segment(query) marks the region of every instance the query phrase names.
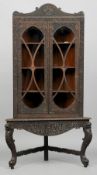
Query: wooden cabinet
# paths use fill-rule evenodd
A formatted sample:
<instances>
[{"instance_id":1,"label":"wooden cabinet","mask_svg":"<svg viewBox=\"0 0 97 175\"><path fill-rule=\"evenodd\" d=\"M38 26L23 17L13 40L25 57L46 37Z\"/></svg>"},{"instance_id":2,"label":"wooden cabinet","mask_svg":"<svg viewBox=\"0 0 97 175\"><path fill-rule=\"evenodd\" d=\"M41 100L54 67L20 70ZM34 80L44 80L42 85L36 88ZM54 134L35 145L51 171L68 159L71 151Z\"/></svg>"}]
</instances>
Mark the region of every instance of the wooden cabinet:
<instances>
[{"instance_id":1,"label":"wooden cabinet","mask_svg":"<svg viewBox=\"0 0 97 175\"><path fill-rule=\"evenodd\" d=\"M57 15L57 8L54 15L52 11L50 15L47 12L43 11L45 17L41 17L39 13L43 10L41 9L34 13L26 15L18 13L14 13L13 17L14 27L14 55L13 59L14 63L14 84L15 82L14 91L14 117L17 118L41 118L41 119L45 118L59 119L71 117L69 118L81 118L83 114L83 48L84 38L83 34L84 28L84 17L82 12L72 15L64 13ZM41 115L36 116L37 113ZM15 72L17 67L17 73Z\"/></svg>"},{"instance_id":2,"label":"wooden cabinet","mask_svg":"<svg viewBox=\"0 0 97 175\"><path fill-rule=\"evenodd\" d=\"M14 120L8 120L7 123L9 126L14 128L20 124L24 129L29 130L37 134L46 136L59 134L75 127L82 127L90 124L89 122L89 118L83 118L83 76L84 70L83 66L84 62L84 16L83 12L76 13L74 14L70 14L63 12L55 6L50 4L46 4L35 10L34 12L26 14L14 12L13 17L13 83L13 114ZM31 125L26 128L25 129L25 125L29 124L29 120ZM35 126L32 126L34 122Z\"/></svg>"}]
</instances>

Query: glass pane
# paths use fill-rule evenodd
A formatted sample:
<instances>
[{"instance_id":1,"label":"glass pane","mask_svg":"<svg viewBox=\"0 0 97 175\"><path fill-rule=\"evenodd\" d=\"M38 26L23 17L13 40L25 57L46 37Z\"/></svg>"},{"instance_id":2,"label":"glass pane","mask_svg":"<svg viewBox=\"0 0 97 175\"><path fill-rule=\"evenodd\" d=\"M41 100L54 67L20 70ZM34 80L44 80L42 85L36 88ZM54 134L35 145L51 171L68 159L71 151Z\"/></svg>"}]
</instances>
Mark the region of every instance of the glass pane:
<instances>
[{"instance_id":1,"label":"glass pane","mask_svg":"<svg viewBox=\"0 0 97 175\"><path fill-rule=\"evenodd\" d=\"M53 40L53 67L52 72L53 76L52 81L52 99L56 107L63 109L64 109L72 105L75 100L75 40L73 32L68 28L64 26L60 28L55 32Z\"/></svg>"},{"instance_id":2,"label":"glass pane","mask_svg":"<svg viewBox=\"0 0 97 175\"><path fill-rule=\"evenodd\" d=\"M22 38L22 72L22 90L21 94L23 103L28 107L31 108L35 108L40 106L44 100L45 96L44 79L44 39L43 35L41 31L35 27L30 27L23 33Z\"/></svg>"}]
</instances>

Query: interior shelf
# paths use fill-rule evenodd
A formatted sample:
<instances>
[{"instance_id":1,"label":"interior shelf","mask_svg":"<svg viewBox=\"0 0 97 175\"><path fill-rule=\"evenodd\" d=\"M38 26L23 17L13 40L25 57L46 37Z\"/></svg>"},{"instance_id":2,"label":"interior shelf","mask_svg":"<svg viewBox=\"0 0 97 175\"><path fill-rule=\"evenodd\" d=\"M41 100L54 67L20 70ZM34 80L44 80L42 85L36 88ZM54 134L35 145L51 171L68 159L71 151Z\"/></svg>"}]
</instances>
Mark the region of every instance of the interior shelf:
<instances>
[{"instance_id":1,"label":"interior shelf","mask_svg":"<svg viewBox=\"0 0 97 175\"><path fill-rule=\"evenodd\" d=\"M57 44L60 45L64 45L67 46L65 45L69 46L71 43L72 42L66 41L58 41ZM54 41L53 44L56 44ZM75 42L72 43L73 45L74 43Z\"/></svg>"},{"instance_id":2,"label":"interior shelf","mask_svg":"<svg viewBox=\"0 0 97 175\"><path fill-rule=\"evenodd\" d=\"M21 68L26 70L27 69L31 69L32 71L33 68L31 67L23 67ZM44 69L44 67L34 67L34 69L34 70L37 69Z\"/></svg>"},{"instance_id":3,"label":"interior shelf","mask_svg":"<svg viewBox=\"0 0 97 175\"><path fill-rule=\"evenodd\" d=\"M40 42L26 42L26 45L38 45ZM41 44L41 45L45 43L43 42L45 41L41 42ZM23 44L24 44L23 40L22 43Z\"/></svg>"},{"instance_id":4,"label":"interior shelf","mask_svg":"<svg viewBox=\"0 0 97 175\"><path fill-rule=\"evenodd\" d=\"M63 89L63 91L61 88L60 90L56 91L58 90L53 90L53 93L69 93L69 92L73 94L75 94L75 91L71 90L71 91L67 89L68 90Z\"/></svg>"},{"instance_id":5,"label":"interior shelf","mask_svg":"<svg viewBox=\"0 0 97 175\"><path fill-rule=\"evenodd\" d=\"M37 88L36 90L29 90L26 92L33 93L37 93L38 92ZM39 91L43 94L45 93L44 90ZM22 90L22 93L25 93L26 91L27 90Z\"/></svg>"},{"instance_id":6,"label":"interior shelf","mask_svg":"<svg viewBox=\"0 0 97 175\"><path fill-rule=\"evenodd\" d=\"M28 92L24 97L23 99L24 105L25 103L28 107L33 108L35 108L41 105L43 101L43 97L42 96L39 92L35 93L30 92L32 93ZM23 95L23 94L22 93L22 95Z\"/></svg>"},{"instance_id":7,"label":"interior shelf","mask_svg":"<svg viewBox=\"0 0 97 175\"><path fill-rule=\"evenodd\" d=\"M23 35L23 40L24 38L25 42L39 42L43 39L43 35L42 32L35 27L31 27L25 31Z\"/></svg>"},{"instance_id":8,"label":"interior shelf","mask_svg":"<svg viewBox=\"0 0 97 175\"><path fill-rule=\"evenodd\" d=\"M66 108L70 106L73 102L75 98L74 97L69 91L68 93L62 92L57 92L59 93L55 96L54 101L57 106L61 108ZM54 93L53 94L54 96Z\"/></svg>"},{"instance_id":9,"label":"interior shelf","mask_svg":"<svg viewBox=\"0 0 97 175\"><path fill-rule=\"evenodd\" d=\"M62 27L60 28L55 32L54 37L57 42L71 42L73 40L74 36L73 32L69 29L66 27Z\"/></svg>"}]
</instances>

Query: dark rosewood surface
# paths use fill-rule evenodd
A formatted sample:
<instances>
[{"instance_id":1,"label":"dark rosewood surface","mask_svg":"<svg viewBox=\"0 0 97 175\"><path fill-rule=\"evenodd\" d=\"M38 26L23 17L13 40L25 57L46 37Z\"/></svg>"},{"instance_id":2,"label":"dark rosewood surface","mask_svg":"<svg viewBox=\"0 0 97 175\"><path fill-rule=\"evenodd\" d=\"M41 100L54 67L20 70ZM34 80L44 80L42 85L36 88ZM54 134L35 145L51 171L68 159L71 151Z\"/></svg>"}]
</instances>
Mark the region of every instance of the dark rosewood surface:
<instances>
[{"instance_id":1,"label":"dark rosewood surface","mask_svg":"<svg viewBox=\"0 0 97 175\"><path fill-rule=\"evenodd\" d=\"M48 159L48 151L53 151L62 152L75 155L80 156L81 161L86 168L89 162L85 155L86 148L87 148L92 138L90 118L83 117L83 89L84 61L84 16L83 12L76 13L72 14L66 13L62 11L54 5L50 4L45 4L33 12L25 14L17 12L13 12L13 119L8 119L5 126L6 132L6 140L7 144L10 149L12 154L12 158L9 162L9 166L13 169L17 161L17 157L40 151L44 151L44 160L47 161ZM82 127L85 135L82 144L81 149L77 151L65 148L61 148L49 146L48 141L48 136L52 136L64 133L74 128L81 128ZM44 146L39 147L21 151L18 152L16 149L15 142L13 138L14 129L23 129L29 132L39 135L44 136Z\"/></svg>"}]
</instances>

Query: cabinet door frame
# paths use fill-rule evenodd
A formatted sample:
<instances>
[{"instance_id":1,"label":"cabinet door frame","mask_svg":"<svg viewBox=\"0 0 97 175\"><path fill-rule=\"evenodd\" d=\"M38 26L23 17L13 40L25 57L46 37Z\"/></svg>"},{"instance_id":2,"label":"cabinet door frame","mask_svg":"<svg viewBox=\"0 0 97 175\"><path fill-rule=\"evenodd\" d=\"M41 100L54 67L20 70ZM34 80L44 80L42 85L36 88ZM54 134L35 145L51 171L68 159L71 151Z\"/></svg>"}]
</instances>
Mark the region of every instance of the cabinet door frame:
<instances>
[{"instance_id":1,"label":"cabinet door frame","mask_svg":"<svg viewBox=\"0 0 97 175\"><path fill-rule=\"evenodd\" d=\"M48 87L47 82L47 63L48 65L47 61L48 59L46 58L48 54L47 53L48 49L47 48L47 39L48 33L46 22L43 20L38 20L25 18L26 19L16 17L16 19L14 16L13 25L13 60L13 109L14 117L17 117L23 114L24 115L29 114L29 115L33 114L44 113L48 113L48 109L47 90ZM39 29L43 33L44 37L44 72L44 86L45 95L44 99L45 99L43 103L40 107L37 107L32 109L24 105L22 101L21 100L21 89L22 85L21 68L21 63L22 59L21 52L21 37L23 33L26 29L31 28L29 27L34 26Z\"/></svg>"},{"instance_id":2,"label":"cabinet door frame","mask_svg":"<svg viewBox=\"0 0 97 175\"><path fill-rule=\"evenodd\" d=\"M50 94L49 113L59 113L64 114L64 117L82 117L83 113L83 70L84 72L83 65L83 60L84 60L83 56L84 52L83 47L83 21L81 21L78 19L71 21L71 19L64 19L57 21L59 19L55 19L57 20L50 22L50 56L50 90ZM76 94L76 100L75 104L71 105L71 106L64 109L57 108L57 107L53 105L52 100L52 79L53 79L52 75L53 53L53 43L52 39L53 35L57 29L58 29L63 26L64 26L72 30L75 36L75 68L76 66L75 80L76 90L75 88Z\"/></svg>"}]
</instances>

